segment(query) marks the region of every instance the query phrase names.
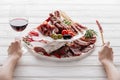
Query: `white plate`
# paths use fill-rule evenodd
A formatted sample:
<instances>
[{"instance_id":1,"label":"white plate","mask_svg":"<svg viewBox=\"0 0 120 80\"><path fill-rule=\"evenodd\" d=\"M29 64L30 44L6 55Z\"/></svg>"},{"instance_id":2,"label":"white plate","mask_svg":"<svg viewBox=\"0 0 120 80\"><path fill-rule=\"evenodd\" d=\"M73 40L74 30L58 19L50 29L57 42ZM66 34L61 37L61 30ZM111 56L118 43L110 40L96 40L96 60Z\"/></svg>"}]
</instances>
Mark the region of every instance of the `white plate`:
<instances>
[{"instance_id":1,"label":"white plate","mask_svg":"<svg viewBox=\"0 0 120 80\"><path fill-rule=\"evenodd\" d=\"M31 46L30 46L25 43L25 45L29 50L32 54L33 55L38 58L41 59L49 60L54 61L63 61L61 62L68 61L73 61L80 60L90 55L95 49L95 44L93 48L86 53L83 53L79 56L73 56L65 58L59 58L46 56L39 53L37 53L33 50Z\"/></svg>"}]
</instances>

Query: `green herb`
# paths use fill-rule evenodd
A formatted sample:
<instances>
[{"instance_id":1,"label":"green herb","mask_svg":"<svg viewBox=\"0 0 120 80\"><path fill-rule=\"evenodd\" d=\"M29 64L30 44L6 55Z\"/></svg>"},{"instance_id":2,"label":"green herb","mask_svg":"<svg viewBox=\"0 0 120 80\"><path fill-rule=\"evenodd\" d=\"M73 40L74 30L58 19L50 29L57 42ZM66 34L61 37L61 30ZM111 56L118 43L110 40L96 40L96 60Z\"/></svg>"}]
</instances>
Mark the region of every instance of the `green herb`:
<instances>
[{"instance_id":1,"label":"green herb","mask_svg":"<svg viewBox=\"0 0 120 80\"><path fill-rule=\"evenodd\" d=\"M63 21L66 25L70 26L68 25L71 25L71 21L64 19Z\"/></svg>"},{"instance_id":2,"label":"green herb","mask_svg":"<svg viewBox=\"0 0 120 80\"><path fill-rule=\"evenodd\" d=\"M95 35L97 35L96 31L92 30L93 29L88 29L90 30L87 30L84 36L86 37L84 38L91 38Z\"/></svg>"}]
</instances>

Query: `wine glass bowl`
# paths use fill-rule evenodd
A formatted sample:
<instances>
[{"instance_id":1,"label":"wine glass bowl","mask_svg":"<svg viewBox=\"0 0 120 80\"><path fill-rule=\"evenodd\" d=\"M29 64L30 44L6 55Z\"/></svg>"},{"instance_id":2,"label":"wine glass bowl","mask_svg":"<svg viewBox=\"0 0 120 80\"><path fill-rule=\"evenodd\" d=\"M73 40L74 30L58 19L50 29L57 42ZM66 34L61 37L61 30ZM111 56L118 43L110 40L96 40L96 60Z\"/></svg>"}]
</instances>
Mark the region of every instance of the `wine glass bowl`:
<instances>
[{"instance_id":1,"label":"wine glass bowl","mask_svg":"<svg viewBox=\"0 0 120 80\"><path fill-rule=\"evenodd\" d=\"M10 9L9 18L9 23L12 28L13 29L18 32L20 32L24 30L25 30L26 26L27 28L28 22L28 18L26 12L27 14L26 6L22 5L17 5L13 4L15 5L11 5Z\"/></svg>"},{"instance_id":2,"label":"wine glass bowl","mask_svg":"<svg viewBox=\"0 0 120 80\"><path fill-rule=\"evenodd\" d=\"M24 30L27 26L28 24L28 20L21 18L17 18L10 20L10 22L9 23L12 28L13 29L18 32L20 32Z\"/></svg>"}]
</instances>

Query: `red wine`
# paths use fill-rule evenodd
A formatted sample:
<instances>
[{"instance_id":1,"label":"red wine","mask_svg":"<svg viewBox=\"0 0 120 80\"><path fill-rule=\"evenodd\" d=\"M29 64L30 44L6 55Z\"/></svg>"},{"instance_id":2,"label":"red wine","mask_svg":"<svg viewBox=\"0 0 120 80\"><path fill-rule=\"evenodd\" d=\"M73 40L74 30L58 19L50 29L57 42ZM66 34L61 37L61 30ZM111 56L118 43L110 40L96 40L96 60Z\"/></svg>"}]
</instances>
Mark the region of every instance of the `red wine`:
<instances>
[{"instance_id":1,"label":"red wine","mask_svg":"<svg viewBox=\"0 0 120 80\"><path fill-rule=\"evenodd\" d=\"M10 24L12 28L16 31L23 31L26 27L28 24L28 20L20 18L18 18L10 20Z\"/></svg>"}]
</instances>

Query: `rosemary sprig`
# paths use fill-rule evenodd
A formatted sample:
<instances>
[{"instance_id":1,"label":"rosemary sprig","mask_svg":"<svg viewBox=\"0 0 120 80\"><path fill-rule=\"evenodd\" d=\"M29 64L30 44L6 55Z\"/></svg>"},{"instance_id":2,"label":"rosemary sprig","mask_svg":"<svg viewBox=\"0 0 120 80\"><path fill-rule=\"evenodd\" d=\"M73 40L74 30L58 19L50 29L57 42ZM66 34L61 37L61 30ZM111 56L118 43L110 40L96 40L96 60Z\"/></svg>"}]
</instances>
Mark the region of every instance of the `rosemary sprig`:
<instances>
[{"instance_id":1,"label":"rosemary sprig","mask_svg":"<svg viewBox=\"0 0 120 80\"><path fill-rule=\"evenodd\" d=\"M97 35L96 31L92 30L93 29L88 29L90 30L87 30L84 36L86 37L84 38L91 38L95 35Z\"/></svg>"}]
</instances>

